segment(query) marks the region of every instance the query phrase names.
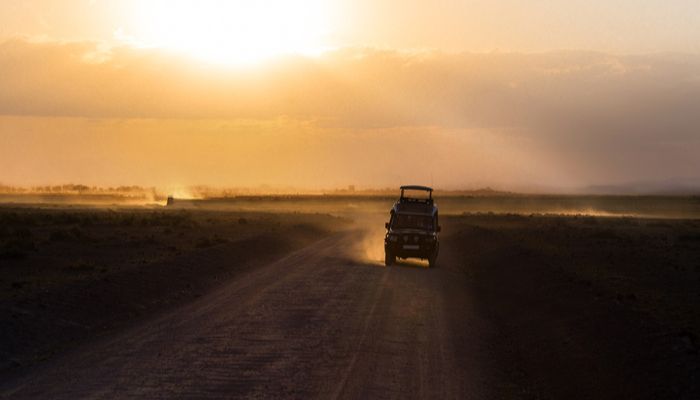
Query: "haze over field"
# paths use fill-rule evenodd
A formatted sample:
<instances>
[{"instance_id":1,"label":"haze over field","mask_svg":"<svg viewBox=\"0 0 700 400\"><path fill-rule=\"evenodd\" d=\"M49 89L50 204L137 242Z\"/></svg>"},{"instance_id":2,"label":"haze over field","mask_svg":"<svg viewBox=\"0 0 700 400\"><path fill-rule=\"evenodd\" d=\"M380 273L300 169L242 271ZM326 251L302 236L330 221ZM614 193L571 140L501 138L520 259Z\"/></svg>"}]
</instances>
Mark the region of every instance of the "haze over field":
<instances>
[{"instance_id":1,"label":"haze over field","mask_svg":"<svg viewBox=\"0 0 700 400\"><path fill-rule=\"evenodd\" d=\"M419 181L446 188L493 187L506 190L570 190L640 182L652 187L700 187L700 52L700 5L688 1L554 2L451 2L439 7L416 1L257 2L252 6L242 2L46 1L4 2L0 4L0 183L12 185L60 184L172 186L207 185L254 187L263 184L314 188L353 185L383 187Z\"/></svg>"}]
</instances>

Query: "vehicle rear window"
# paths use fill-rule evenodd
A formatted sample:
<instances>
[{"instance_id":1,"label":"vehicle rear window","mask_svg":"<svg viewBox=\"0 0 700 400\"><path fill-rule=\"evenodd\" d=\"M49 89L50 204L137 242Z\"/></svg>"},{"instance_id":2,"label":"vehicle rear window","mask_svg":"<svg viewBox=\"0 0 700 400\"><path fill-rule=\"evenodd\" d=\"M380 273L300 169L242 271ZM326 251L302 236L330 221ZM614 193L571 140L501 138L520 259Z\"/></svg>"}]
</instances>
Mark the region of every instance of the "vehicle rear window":
<instances>
[{"instance_id":1,"label":"vehicle rear window","mask_svg":"<svg viewBox=\"0 0 700 400\"><path fill-rule=\"evenodd\" d=\"M394 220L392 226L395 229L405 229L407 228L418 229L433 230L433 218L430 216L413 215L403 214L394 214Z\"/></svg>"}]
</instances>

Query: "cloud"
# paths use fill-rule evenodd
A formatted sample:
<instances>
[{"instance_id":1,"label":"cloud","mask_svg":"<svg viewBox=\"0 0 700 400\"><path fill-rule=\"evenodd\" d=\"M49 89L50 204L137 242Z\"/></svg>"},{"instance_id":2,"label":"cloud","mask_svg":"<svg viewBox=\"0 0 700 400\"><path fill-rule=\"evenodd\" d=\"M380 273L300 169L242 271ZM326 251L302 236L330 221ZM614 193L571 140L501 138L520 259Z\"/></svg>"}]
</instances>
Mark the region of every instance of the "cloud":
<instances>
[{"instance_id":1,"label":"cloud","mask_svg":"<svg viewBox=\"0 0 700 400\"><path fill-rule=\"evenodd\" d=\"M392 146L371 135L389 135L399 139L402 132L422 130L409 153L415 156L420 148L432 148L432 157L461 157L448 149L456 142L470 158L483 154L510 157L524 163L519 166L501 159L501 176L510 174L509 184L521 178L537 182L549 167L563 171L561 175L548 174L549 183L560 186L566 178L582 184L693 175L700 169L697 155L700 149L700 55L666 54L622 56L591 52L555 52L538 54L409 52L355 48L341 49L316 58L288 57L254 68L227 68L203 65L158 50L121 47L106 50L94 43L34 43L16 39L0 43L0 115L13 116L116 120L121 119L235 121L301 121L326 135L324 148L342 152L341 143L359 154L363 151L351 143L364 140L365 146ZM454 161L443 166L445 171L456 168L479 168L479 164ZM477 179L473 173L457 172L451 184ZM533 167L534 158L517 151L519 147L546 164ZM369 168L387 165L373 158ZM288 129L302 136L311 131ZM494 169L494 163L483 161L481 165ZM481 143L474 137L489 137Z\"/></svg>"},{"instance_id":2,"label":"cloud","mask_svg":"<svg viewBox=\"0 0 700 400\"><path fill-rule=\"evenodd\" d=\"M199 65L174 55L154 50L119 47L107 52L94 43L33 43L17 40L0 43L0 88L0 113L7 115L43 115L88 117L271 118L282 116L304 119L316 119L343 126L376 127L402 126L521 127L533 124L558 125L569 120L578 124L582 118L593 122L650 118L648 111L658 110L662 120L687 120L700 95L700 56L682 55L614 56L600 53L568 52L533 54L481 54L407 53L369 49L341 49L317 59L285 58L258 68L230 69Z\"/></svg>"}]
</instances>

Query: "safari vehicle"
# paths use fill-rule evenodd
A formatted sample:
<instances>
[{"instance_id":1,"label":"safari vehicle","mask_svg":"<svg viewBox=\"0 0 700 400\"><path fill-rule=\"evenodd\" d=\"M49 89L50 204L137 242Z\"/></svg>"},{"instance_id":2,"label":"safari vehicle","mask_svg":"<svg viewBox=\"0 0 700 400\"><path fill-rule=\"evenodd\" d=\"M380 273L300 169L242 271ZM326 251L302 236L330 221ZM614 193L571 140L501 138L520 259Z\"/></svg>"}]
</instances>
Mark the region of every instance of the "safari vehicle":
<instances>
[{"instance_id":1,"label":"safari vehicle","mask_svg":"<svg viewBox=\"0 0 700 400\"><path fill-rule=\"evenodd\" d=\"M385 264L389 266L394 264L397 258L402 259L413 258L428 259L430 267L435 267L439 251L439 243L438 234L441 230L438 221L438 209L432 197L433 189L425 186L401 186L401 198L394 205L390 213L390 221L385 224L387 231L385 238ZM410 195L417 192L422 195Z\"/></svg>"}]
</instances>

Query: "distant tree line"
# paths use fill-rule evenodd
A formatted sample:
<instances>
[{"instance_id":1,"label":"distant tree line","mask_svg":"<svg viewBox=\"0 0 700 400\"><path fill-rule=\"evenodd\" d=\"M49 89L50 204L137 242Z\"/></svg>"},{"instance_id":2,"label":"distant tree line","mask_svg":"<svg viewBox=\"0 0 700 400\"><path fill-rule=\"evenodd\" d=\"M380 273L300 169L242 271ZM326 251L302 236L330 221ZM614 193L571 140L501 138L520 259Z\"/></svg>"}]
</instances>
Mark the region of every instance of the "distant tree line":
<instances>
[{"instance_id":1,"label":"distant tree line","mask_svg":"<svg viewBox=\"0 0 700 400\"><path fill-rule=\"evenodd\" d=\"M107 187L89 186L81 184L46 185L25 187L5 185L0 184L0 193L5 194L53 194L98 195L112 195L139 196L152 196L157 193L154 187L146 188L139 186L127 186Z\"/></svg>"}]
</instances>

